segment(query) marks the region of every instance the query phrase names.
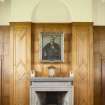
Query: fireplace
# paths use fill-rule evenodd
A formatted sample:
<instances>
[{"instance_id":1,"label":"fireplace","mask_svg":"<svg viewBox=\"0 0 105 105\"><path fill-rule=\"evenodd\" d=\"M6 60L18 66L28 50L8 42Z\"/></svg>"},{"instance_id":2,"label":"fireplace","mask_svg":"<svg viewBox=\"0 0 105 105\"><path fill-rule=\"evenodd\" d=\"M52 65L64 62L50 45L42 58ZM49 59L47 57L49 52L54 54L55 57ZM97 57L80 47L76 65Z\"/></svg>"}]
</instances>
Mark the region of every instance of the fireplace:
<instances>
[{"instance_id":1,"label":"fireplace","mask_svg":"<svg viewBox=\"0 0 105 105\"><path fill-rule=\"evenodd\" d=\"M73 100L74 100L73 87L73 78L32 78L30 88L30 105L74 105Z\"/></svg>"},{"instance_id":2,"label":"fireplace","mask_svg":"<svg viewBox=\"0 0 105 105\"><path fill-rule=\"evenodd\" d=\"M67 93L68 92L36 92L37 96L39 100L40 105L60 105L64 104L64 99Z\"/></svg>"},{"instance_id":3,"label":"fireplace","mask_svg":"<svg viewBox=\"0 0 105 105\"><path fill-rule=\"evenodd\" d=\"M59 99L58 98L59 94L58 96L57 92L46 92L46 94L45 105L58 105L59 103Z\"/></svg>"}]
</instances>

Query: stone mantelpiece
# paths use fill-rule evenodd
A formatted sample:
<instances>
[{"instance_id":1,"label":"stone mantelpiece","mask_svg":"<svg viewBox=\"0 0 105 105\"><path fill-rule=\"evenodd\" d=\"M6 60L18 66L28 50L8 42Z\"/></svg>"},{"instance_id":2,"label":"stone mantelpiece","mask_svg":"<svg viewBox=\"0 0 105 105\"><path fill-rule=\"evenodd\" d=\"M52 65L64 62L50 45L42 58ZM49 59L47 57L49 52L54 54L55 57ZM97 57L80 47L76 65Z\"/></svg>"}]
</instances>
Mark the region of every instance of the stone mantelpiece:
<instances>
[{"instance_id":1,"label":"stone mantelpiece","mask_svg":"<svg viewBox=\"0 0 105 105\"><path fill-rule=\"evenodd\" d=\"M45 81L56 82L60 82L64 81L73 82L73 77L33 77L32 79L31 77L31 82L35 82L33 81L38 82L45 82L43 81L47 82Z\"/></svg>"},{"instance_id":2,"label":"stone mantelpiece","mask_svg":"<svg viewBox=\"0 0 105 105\"><path fill-rule=\"evenodd\" d=\"M57 78L58 77L52 77L54 78L48 77L50 78L44 77L39 78L41 77L36 77L31 79L30 92L30 105L42 105L41 102L43 99L45 98L41 98L39 99L39 95L36 93L41 92L39 93L43 92L41 93L46 92L57 92L61 93L65 92L66 93L63 98L62 103L61 105L73 105L74 96L73 91L74 87L73 89L73 78L67 77L63 77L65 78L61 77ZM42 99L41 101L40 99L41 99Z\"/></svg>"}]
</instances>

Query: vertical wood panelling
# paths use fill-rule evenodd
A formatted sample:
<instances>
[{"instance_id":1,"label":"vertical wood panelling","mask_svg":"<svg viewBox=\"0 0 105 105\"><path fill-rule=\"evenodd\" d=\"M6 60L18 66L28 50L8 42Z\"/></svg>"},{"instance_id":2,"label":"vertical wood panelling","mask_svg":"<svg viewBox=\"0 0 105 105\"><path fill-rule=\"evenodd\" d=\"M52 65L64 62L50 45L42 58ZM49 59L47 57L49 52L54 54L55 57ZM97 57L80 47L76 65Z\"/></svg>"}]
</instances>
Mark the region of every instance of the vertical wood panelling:
<instances>
[{"instance_id":1,"label":"vertical wood panelling","mask_svg":"<svg viewBox=\"0 0 105 105\"><path fill-rule=\"evenodd\" d=\"M2 75L1 76L2 72L1 72L1 69L0 69L0 105L2 105L2 79L1 78L2 78ZM1 68L1 60L0 60L0 68ZM1 59L1 58L0 58Z\"/></svg>"},{"instance_id":2,"label":"vertical wood panelling","mask_svg":"<svg viewBox=\"0 0 105 105\"><path fill-rule=\"evenodd\" d=\"M75 105L93 105L93 41L92 24L90 23L73 23L72 28L72 69L74 73L75 78L74 83L75 89L74 87L75 91Z\"/></svg>"},{"instance_id":3,"label":"vertical wood panelling","mask_svg":"<svg viewBox=\"0 0 105 105\"><path fill-rule=\"evenodd\" d=\"M1 76L2 78L1 73L2 75L1 70L1 60L0 61L0 105L2 104L2 100L1 102L2 98L2 92L1 94L2 90L1 91L2 87L1 89L2 85L1 86L2 82ZM1 56L0 58L1 59Z\"/></svg>"},{"instance_id":4,"label":"vertical wood panelling","mask_svg":"<svg viewBox=\"0 0 105 105\"><path fill-rule=\"evenodd\" d=\"M0 27L0 105L2 104L2 68L1 70L2 66L1 64L2 62L1 58L2 60L2 41L3 37L2 39L3 35L3 32Z\"/></svg>"},{"instance_id":5,"label":"vertical wood panelling","mask_svg":"<svg viewBox=\"0 0 105 105\"><path fill-rule=\"evenodd\" d=\"M10 88L10 80L9 65L10 67L9 60L9 41L10 43L9 38L10 40L9 27L7 26L1 26L0 29L0 104L3 105L10 105L10 90L9 92Z\"/></svg>"},{"instance_id":6,"label":"vertical wood panelling","mask_svg":"<svg viewBox=\"0 0 105 105\"><path fill-rule=\"evenodd\" d=\"M105 27L103 26L98 26L94 27L94 70L95 68L94 75L95 75L94 82L94 102L95 104L93 105L105 105L105 100L104 102L105 98Z\"/></svg>"},{"instance_id":7,"label":"vertical wood panelling","mask_svg":"<svg viewBox=\"0 0 105 105\"><path fill-rule=\"evenodd\" d=\"M29 23L11 23L11 31L10 35L11 41L11 76L12 74L11 83L11 105L29 105L29 83L31 66L31 24Z\"/></svg>"},{"instance_id":8,"label":"vertical wood panelling","mask_svg":"<svg viewBox=\"0 0 105 105\"><path fill-rule=\"evenodd\" d=\"M105 105L105 57L102 61L102 105Z\"/></svg>"},{"instance_id":9,"label":"vertical wood panelling","mask_svg":"<svg viewBox=\"0 0 105 105\"><path fill-rule=\"evenodd\" d=\"M37 72L37 76L48 76L48 75L47 71L49 66L51 66L51 65L56 67L58 69L56 73L56 76L68 76L69 72L71 69L71 35L72 37L71 32L71 24L56 24L58 23L53 24L49 23L51 24L43 23L45 24L32 24L32 67L35 68L37 68L35 69L39 72ZM40 32L64 32L64 62L62 63L63 62L59 63L41 63L40 58Z\"/></svg>"},{"instance_id":10,"label":"vertical wood panelling","mask_svg":"<svg viewBox=\"0 0 105 105\"><path fill-rule=\"evenodd\" d=\"M2 78L3 83L2 87L2 93L0 92L0 100L2 95L2 105L24 105L29 105L29 85L31 65L32 63L32 68L34 68L38 69L37 75L40 76L48 76L47 70L48 66L52 65L58 68L58 70L56 73L57 76L68 76L69 70L73 70L75 78L74 82L75 90L75 105L93 105L93 53L93 41L92 24L90 23L82 23L64 24L32 24L32 28L30 23L17 23L13 22L15 23L11 23L10 34L10 49L9 46L9 37L7 33L9 32L9 28L4 34L0 29L0 34L6 35L2 38L5 40L2 40L0 35L0 55L1 54L2 54L1 52L4 52L3 55L3 68L4 66ZM44 32L42 31L47 32L64 32L64 60L66 60L62 63L41 63L39 59L40 46L39 41L40 43L40 32ZM103 48L104 48L104 41L103 39L101 47L102 51L100 52L105 52ZM9 48L10 50L10 59L8 59L9 55L8 54ZM100 61L96 60L97 61L99 66L97 67L101 67L100 65ZM100 45L96 43L96 50ZM98 83L96 87L95 89L97 90L99 85ZM2 51L2 45L1 43L5 43L3 45L3 51ZM100 60L100 55L96 58ZM96 41L100 40L99 36ZM1 90L1 80L0 82L0 88ZM101 39L102 40L104 36L102 36ZM103 63L103 69L104 67L104 61ZM10 62L10 68L8 67ZM32 36L32 43L31 41L31 37ZM95 104L98 105L102 105L100 104ZM32 31L32 35L31 35L31 31ZM1 74L1 70L0 68L0 72ZM10 100L10 104L9 104L9 100ZM32 53L32 58L31 56ZM1 68L1 63L0 66ZM6 64L7 66L4 65ZM100 75L102 74L97 74Z\"/></svg>"},{"instance_id":11,"label":"vertical wood panelling","mask_svg":"<svg viewBox=\"0 0 105 105\"><path fill-rule=\"evenodd\" d=\"M94 105L102 105L101 100L101 90L102 92L101 87L101 74L102 72L101 71L101 67L102 63L101 65L102 60L101 59L101 55L98 53L94 53Z\"/></svg>"}]
</instances>

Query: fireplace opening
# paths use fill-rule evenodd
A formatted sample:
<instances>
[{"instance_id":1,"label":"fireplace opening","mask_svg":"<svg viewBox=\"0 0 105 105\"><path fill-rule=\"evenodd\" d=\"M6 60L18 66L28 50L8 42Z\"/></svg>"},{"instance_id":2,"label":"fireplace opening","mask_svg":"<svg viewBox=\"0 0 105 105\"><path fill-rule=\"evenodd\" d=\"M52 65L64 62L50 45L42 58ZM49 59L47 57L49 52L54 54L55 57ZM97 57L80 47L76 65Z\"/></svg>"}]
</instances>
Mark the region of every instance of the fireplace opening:
<instances>
[{"instance_id":1,"label":"fireplace opening","mask_svg":"<svg viewBox=\"0 0 105 105\"><path fill-rule=\"evenodd\" d=\"M58 99L57 94L56 92L47 92L46 95L46 105L58 105L58 100L57 97Z\"/></svg>"},{"instance_id":2,"label":"fireplace opening","mask_svg":"<svg viewBox=\"0 0 105 105\"><path fill-rule=\"evenodd\" d=\"M66 100L66 93L68 92L37 92L37 95L39 102L38 101L39 105L63 105L64 104L64 100Z\"/></svg>"}]
</instances>

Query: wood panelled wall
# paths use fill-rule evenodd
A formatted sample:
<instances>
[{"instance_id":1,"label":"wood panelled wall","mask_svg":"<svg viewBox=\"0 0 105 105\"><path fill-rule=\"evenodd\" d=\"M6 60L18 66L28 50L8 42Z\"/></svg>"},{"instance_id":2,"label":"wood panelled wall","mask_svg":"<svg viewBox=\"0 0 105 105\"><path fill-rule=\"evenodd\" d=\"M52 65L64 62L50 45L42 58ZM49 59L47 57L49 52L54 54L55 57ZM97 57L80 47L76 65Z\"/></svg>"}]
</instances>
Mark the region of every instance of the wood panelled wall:
<instances>
[{"instance_id":1,"label":"wood panelled wall","mask_svg":"<svg viewBox=\"0 0 105 105\"><path fill-rule=\"evenodd\" d=\"M11 45L10 47L11 51L11 89L10 93L11 91L10 97L11 95L11 105L29 105L29 85L30 79L31 63L31 23L11 23L10 37Z\"/></svg>"},{"instance_id":2,"label":"wood panelled wall","mask_svg":"<svg viewBox=\"0 0 105 105\"><path fill-rule=\"evenodd\" d=\"M48 76L48 67L51 66L55 66L57 68L56 75L57 76L68 76L71 69L71 48L72 50L71 45L72 45L71 38L72 38L71 35L72 37L71 32L71 24L55 24L57 23L53 24L49 24L51 23L47 24L46 23L44 24L32 24L32 69L33 67L36 71L36 75L39 76ZM40 32L64 32L64 62L58 63L41 63L40 58Z\"/></svg>"},{"instance_id":3,"label":"wood panelled wall","mask_svg":"<svg viewBox=\"0 0 105 105\"><path fill-rule=\"evenodd\" d=\"M73 23L72 26L72 69L74 73L75 78L74 81L74 91L75 105L93 105L93 27L92 23Z\"/></svg>"},{"instance_id":4,"label":"wood panelled wall","mask_svg":"<svg viewBox=\"0 0 105 105\"><path fill-rule=\"evenodd\" d=\"M94 70L95 68L94 75L95 75L94 82L95 86L94 84L94 100L95 104L93 105L105 105L105 26L96 26L98 27L94 27Z\"/></svg>"},{"instance_id":5,"label":"wood panelled wall","mask_svg":"<svg viewBox=\"0 0 105 105\"><path fill-rule=\"evenodd\" d=\"M9 26L0 26L0 105L10 105L10 70L9 72L10 68L9 70L10 65L9 58L9 49L10 37L9 30Z\"/></svg>"},{"instance_id":6,"label":"wood panelled wall","mask_svg":"<svg viewBox=\"0 0 105 105\"><path fill-rule=\"evenodd\" d=\"M0 59L0 72L1 74L1 68L5 68L4 69L1 76L0 74L0 78L2 77L2 82L0 82L0 89L4 90L0 92L0 99L1 105L29 105L29 91L30 73L31 69L36 69L37 73L35 74L38 76L48 76L47 69L50 65L54 66L58 68L58 71L56 72L56 76L68 76L71 69L74 73L75 78L74 79L75 94L74 95L75 101L75 105L93 105L93 53L93 28L92 23L84 23L60 24L51 24L53 23L46 24L48 23L39 24L23 23L15 23L15 22L10 24L10 48L9 45L9 33L9 28L5 29L6 30L0 28L0 33L6 36L5 38L0 35L0 49L1 51L3 47L3 53L0 54L3 55L3 67ZM64 32L64 53L65 51L64 58L64 62L62 63L41 63L39 58L40 46L40 42L39 44L40 38L40 32L53 32L51 31L59 32ZM97 43L98 41L94 42L96 43L96 47L99 48ZM10 50L10 59L8 59L9 55L9 48ZM99 82L97 82L97 86L96 89L98 88ZM8 69L9 67L9 62L10 64L10 69ZM95 104L98 105L103 105L101 104ZM97 32L97 37L99 38ZM4 30L4 32L1 31L2 30ZM1 41L2 37L4 41L2 39ZM104 53L104 48L103 51Z\"/></svg>"}]
</instances>

